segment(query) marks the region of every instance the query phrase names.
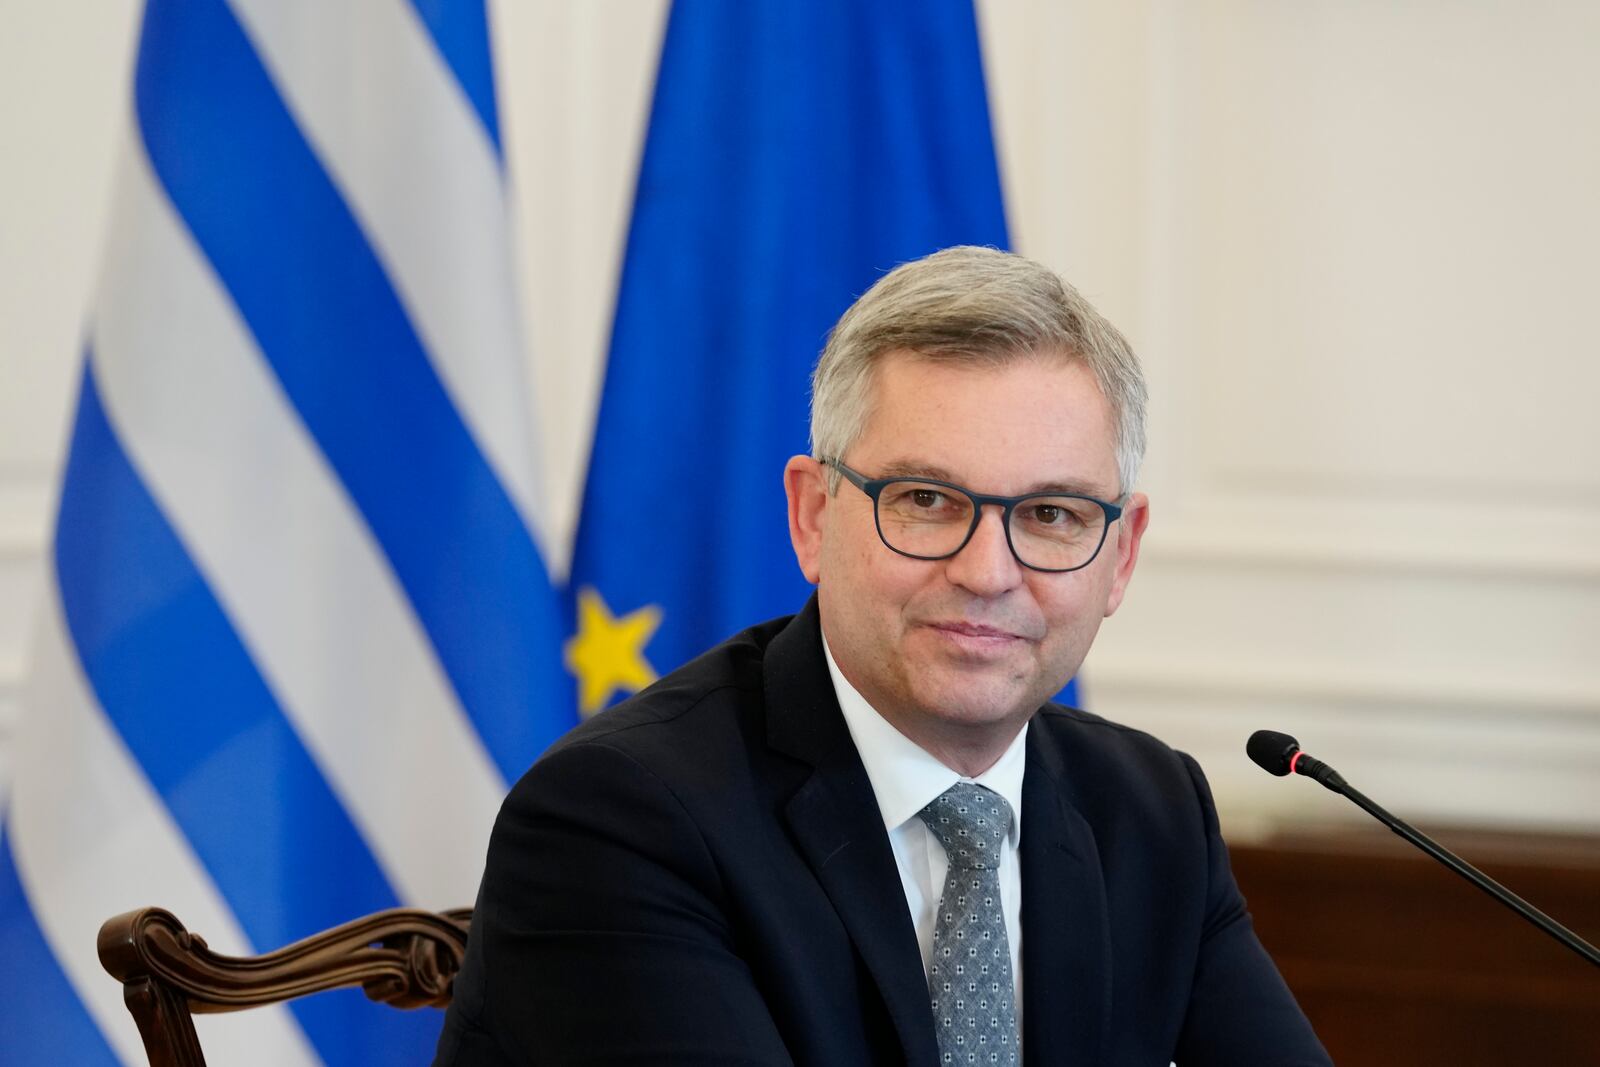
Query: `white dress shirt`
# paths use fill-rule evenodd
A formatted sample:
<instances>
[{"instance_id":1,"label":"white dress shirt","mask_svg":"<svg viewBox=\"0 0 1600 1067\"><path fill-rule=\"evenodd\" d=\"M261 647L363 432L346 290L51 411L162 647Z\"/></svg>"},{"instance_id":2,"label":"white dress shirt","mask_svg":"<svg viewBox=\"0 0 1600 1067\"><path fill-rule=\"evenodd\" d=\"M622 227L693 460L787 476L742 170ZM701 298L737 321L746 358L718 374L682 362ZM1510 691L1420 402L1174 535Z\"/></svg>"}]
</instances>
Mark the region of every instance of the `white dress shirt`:
<instances>
[{"instance_id":1,"label":"white dress shirt","mask_svg":"<svg viewBox=\"0 0 1600 1067\"><path fill-rule=\"evenodd\" d=\"M1010 831L1002 845L998 872L1006 931L1010 950L1018 1026L1022 1024L1021 947L1021 886L1018 853L1022 822L1022 785L1025 768L1026 725L998 761L976 779L965 778L911 741L877 713L841 673L824 638L825 655L838 702L873 789L893 851L922 956L925 976L931 962L937 904L949 867L944 849L918 816L920 810L958 781L974 782L995 791L1011 805L1014 816Z\"/></svg>"}]
</instances>

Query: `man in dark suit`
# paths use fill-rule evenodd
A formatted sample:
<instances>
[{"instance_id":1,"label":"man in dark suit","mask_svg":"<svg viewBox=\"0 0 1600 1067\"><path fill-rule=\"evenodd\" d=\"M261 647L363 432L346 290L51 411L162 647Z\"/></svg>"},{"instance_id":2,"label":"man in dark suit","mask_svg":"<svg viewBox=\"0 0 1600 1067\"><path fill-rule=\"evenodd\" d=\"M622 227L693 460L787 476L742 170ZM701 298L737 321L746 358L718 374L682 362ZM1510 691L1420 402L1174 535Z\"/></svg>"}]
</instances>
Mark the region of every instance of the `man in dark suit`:
<instances>
[{"instance_id":1,"label":"man in dark suit","mask_svg":"<svg viewBox=\"0 0 1600 1067\"><path fill-rule=\"evenodd\" d=\"M1209 791L1194 761L1140 732L1046 702L1079 667L1103 619L1118 608L1136 563L1149 502L1132 488L1143 448L1144 384L1132 352L1114 328L1051 272L1016 255L962 247L898 267L863 296L834 329L813 380L813 455L795 457L784 470L795 555L818 592L799 614L751 628L565 737L514 788L497 821L464 966L439 1050L438 1064L731 1063L1325 1064L1328 1059L1256 938L1229 869Z\"/></svg>"}]
</instances>

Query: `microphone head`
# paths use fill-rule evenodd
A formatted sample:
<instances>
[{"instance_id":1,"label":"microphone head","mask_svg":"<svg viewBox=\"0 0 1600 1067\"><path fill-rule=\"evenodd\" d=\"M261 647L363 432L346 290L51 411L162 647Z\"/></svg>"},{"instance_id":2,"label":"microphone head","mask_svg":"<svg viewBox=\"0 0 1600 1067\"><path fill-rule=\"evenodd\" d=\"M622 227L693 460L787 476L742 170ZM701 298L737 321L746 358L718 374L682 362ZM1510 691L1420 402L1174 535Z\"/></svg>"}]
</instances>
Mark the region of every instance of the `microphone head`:
<instances>
[{"instance_id":1,"label":"microphone head","mask_svg":"<svg viewBox=\"0 0 1600 1067\"><path fill-rule=\"evenodd\" d=\"M1250 759L1263 769L1276 776L1287 776L1290 772L1292 759L1299 750L1299 745L1296 739L1289 735L1273 731L1259 730L1252 734L1247 743L1246 750Z\"/></svg>"}]
</instances>

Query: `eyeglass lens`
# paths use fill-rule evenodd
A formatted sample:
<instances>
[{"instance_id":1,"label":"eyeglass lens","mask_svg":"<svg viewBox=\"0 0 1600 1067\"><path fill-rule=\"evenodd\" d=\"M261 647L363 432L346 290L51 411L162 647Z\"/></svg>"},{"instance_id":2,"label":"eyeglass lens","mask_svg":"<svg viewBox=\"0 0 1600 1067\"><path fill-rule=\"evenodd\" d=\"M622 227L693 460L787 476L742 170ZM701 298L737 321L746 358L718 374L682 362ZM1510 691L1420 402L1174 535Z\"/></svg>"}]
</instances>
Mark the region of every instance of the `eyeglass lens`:
<instances>
[{"instance_id":1,"label":"eyeglass lens","mask_svg":"<svg viewBox=\"0 0 1600 1067\"><path fill-rule=\"evenodd\" d=\"M935 558L950 555L961 547L973 525L974 501L943 486L909 480L891 482L882 489L877 501L877 519L881 535L888 546L907 555ZM1090 500L1067 496L1040 495L1019 502L1011 513L1009 534L1017 557L1028 566L1050 570L1070 569L1086 564L1096 554L1105 533L1106 518L1101 506Z\"/></svg>"}]
</instances>

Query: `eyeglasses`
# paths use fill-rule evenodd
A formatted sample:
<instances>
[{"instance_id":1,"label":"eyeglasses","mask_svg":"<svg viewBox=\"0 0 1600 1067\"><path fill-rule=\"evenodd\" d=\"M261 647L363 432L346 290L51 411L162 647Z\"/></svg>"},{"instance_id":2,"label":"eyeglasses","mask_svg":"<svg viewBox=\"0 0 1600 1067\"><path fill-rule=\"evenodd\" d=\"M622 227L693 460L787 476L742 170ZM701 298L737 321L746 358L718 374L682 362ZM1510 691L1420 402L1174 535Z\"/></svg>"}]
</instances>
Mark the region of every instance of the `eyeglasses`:
<instances>
[{"instance_id":1,"label":"eyeglasses","mask_svg":"<svg viewBox=\"0 0 1600 1067\"><path fill-rule=\"evenodd\" d=\"M1078 570L1094 561L1104 543L1110 525L1122 515L1122 506L1077 494L1046 493L1012 497L981 495L955 484L926 478L869 479L833 458L824 461L873 500L877 530L883 543L895 553L916 559L937 560L954 556L966 546L980 523L983 506L1000 506L1009 547L1020 565L1036 571L1059 572Z\"/></svg>"}]
</instances>

